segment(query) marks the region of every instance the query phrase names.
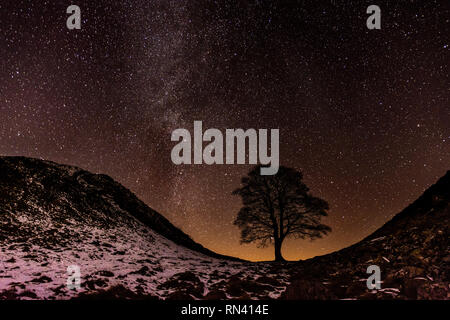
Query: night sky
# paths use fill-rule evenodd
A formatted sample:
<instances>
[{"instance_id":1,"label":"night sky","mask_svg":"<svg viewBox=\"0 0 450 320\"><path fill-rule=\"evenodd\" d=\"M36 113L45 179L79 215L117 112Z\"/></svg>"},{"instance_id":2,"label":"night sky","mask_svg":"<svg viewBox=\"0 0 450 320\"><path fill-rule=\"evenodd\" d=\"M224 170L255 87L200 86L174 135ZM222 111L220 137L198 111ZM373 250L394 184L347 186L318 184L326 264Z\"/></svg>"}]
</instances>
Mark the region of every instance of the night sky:
<instances>
[{"instance_id":1,"label":"night sky","mask_svg":"<svg viewBox=\"0 0 450 320\"><path fill-rule=\"evenodd\" d=\"M145 0L45 1L1 0L0 8L0 154L35 157L78 166L93 172L108 174L134 192L145 202L203 245L217 252L253 260L273 259L273 248L260 249L253 245L239 245L239 229L233 223L242 202L230 193L240 185L240 178L249 171L251 165L174 165L171 161L171 132L177 128L193 129L193 120L203 120L203 128L280 128L280 164L302 170L312 193L327 200L332 208L324 221L334 229L329 236L317 241L291 240L284 243L283 252L286 259L302 259L331 252L349 245L370 234L416 198L450 168L450 85L448 68L450 48L450 5L448 1L301 1L283 5L273 1L149 1ZM68 30L66 8L72 4L81 6L82 30ZM366 9L371 3L381 7L381 30L368 30Z\"/></svg>"}]
</instances>

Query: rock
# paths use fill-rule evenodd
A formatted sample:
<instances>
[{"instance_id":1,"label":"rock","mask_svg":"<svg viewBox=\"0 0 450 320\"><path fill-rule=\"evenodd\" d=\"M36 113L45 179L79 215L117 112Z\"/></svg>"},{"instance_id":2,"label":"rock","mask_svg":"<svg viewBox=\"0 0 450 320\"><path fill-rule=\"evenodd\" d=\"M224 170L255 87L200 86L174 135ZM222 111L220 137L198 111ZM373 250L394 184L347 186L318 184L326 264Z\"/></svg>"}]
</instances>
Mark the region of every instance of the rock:
<instances>
[{"instance_id":1,"label":"rock","mask_svg":"<svg viewBox=\"0 0 450 320\"><path fill-rule=\"evenodd\" d=\"M336 296L324 285L320 281L312 280L295 280L288 286L285 293L283 297L288 300L323 300L336 299Z\"/></svg>"},{"instance_id":2,"label":"rock","mask_svg":"<svg viewBox=\"0 0 450 320\"><path fill-rule=\"evenodd\" d=\"M277 287L280 286L282 286L282 284L279 280L263 275L265 276L262 276L256 280L259 283L265 284Z\"/></svg>"},{"instance_id":3,"label":"rock","mask_svg":"<svg viewBox=\"0 0 450 320\"><path fill-rule=\"evenodd\" d=\"M450 282L449 281L441 283L431 283L427 282L423 284L417 288L417 299L422 300L450 300Z\"/></svg>"},{"instance_id":4,"label":"rock","mask_svg":"<svg viewBox=\"0 0 450 320\"><path fill-rule=\"evenodd\" d=\"M82 286L90 290L95 290L98 288L102 288L108 286L107 279L98 278L100 279L94 279L88 280L83 282Z\"/></svg>"},{"instance_id":5,"label":"rock","mask_svg":"<svg viewBox=\"0 0 450 320\"><path fill-rule=\"evenodd\" d=\"M244 291L251 293L261 294L265 292L266 291L270 291L273 289L272 286L260 283L256 281L245 279L247 280L242 281L241 284Z\"/></svg>"},{"instance_id":6,"label":"rock","mask_svg":"<svg viewBox=\"0 0 450 320\"><path fill-rule=\"evenodd\" d=\"M236 299L239 300L251 300L251 297L247 294L249 293L244 292Z\"/></svg>"},{"instance_id":7,"label":"rock","mask_svg":"<svg viewBox=\"0 0 450 320\"><path fill-rule=\"evenodd\" d=\"M110 271L104 270L100 270L102 271L98 271L96 274L101 276L108 277L114 277L114 273Z\"/></svg>"},{"instance_id":8,"label":"rock","mask_svg":"<svg viewBox=\"0 0 450 320\"><path fill-rule=\"evenodd\" d=\"M227 299L226 295L223 291L219 290L215 290L211 291L206 295L204 297L205 300L223 300Z\"/></svg>"},{"instance_id":9,"label":"rock","mask_svg":"<svg viewBox=\"0 0 450 320\"><path fill-rule=\"evenodd\" d=\"M424 275L424 269L419 267L411 266L406 266L400 270L400 273L403 273L404 276L411 278L422 276Z\"/></svg>"},{"instance_id":10,"label":"rock","mask_svg":"<svg viewBox=\"0 0 450 320\"><path fill-rule=\"evenodd\" d=\"M194 300L194 299L191 295L184 291L175 291L168 295L166 299L169 300Z\"/></svg>"},{"instance_id":11,"label":"rock","mask_svg":"<svg viewBox=\"0 0 450 320\"><path fill-rule=\"evenodd\" d=\"M400 285L402 281L400 280L396 274L397 273L389 273L383 281L382 286L385 287L394 287L398 288Z\"/></svg>"},{"instance_id":12,"label":"rock","mask_svg":"<svg viewBox=\"0 0 450 320\"><path fill-rule=\"evenodd\" d=\"M231 276L226 286L226 291L230 296L237 297L244 293L241 285L242 281L236 276Z\"/></svg>"},{"instance_id":13,"label":"rock","mask_svg":"<svg viewBox=\"0 0 450 320\"><path fill-rule=\"evenodd\" d=\"M142 268L134 272L129 273L132 274L137 274L145 276L151 276L155 274L155 272L151 271L147 266L143 266Z\"/></svg>"},{"instance_id":14,"label":"rock","mask_svg":"<svg viewBox=\"0 0 450 320\"><path fill-rule=\"evenodd\" d=\"M245 292L254 294L259 295L263 294L267 291L273 290L272 286L258 282L260 281L258 280L255 281L248 278L243 279L237 274L230 277L226 286L226 292L230 295L234 297L239 297Z\"/></svg>"},{"instance_id":15,"label":"rock","mask_svg":"<svg viewBox=\"0 0 450 320\"><path fill-rule=\"evenodd\" d=\"M159 289L175 289L176 292L189 294L194 296L198 298L202 298L204 290L204 284L200 280L194 273L189 271L176 274L164 283L158 286Z\"/></svg>"},{"instance_id":16,"label":"rock","mask_svg":"<svg viewBox=\"0 0 450 320\"><path fill-rule=\"evenodd\" d=\"M121 300L125 299L142 300L153 300L157 299L157 298L148 294L138 294L126 288L122 285L117 285L111 287L107 289L103 289L92 292L84 292L78 295L75 299L78 300Z\"/></svg>"},{"instance_id":17,"label":"rock","mask_svg":"<svg viewBox=\"0 0 450 320\"><path fill-rule=\"evenodd\" d=\"M405 296L409 299L417 300L418 296L418 288L426 282L428 281L424 279L405 279L403 286L403 292Z\"/></svg>"},{"instance_id":18,"label":"rock","mask_svg":"<svg viewBox=\"0 0 450 320\"><path fill-rule=\"evenodd\" d=\"M31 282L36 283L47 283L52 282L52 279L46 276L43 276L32 280Z\"/></svg>"},{"instance_id":19,"label":"rock","mask_svg":"<svg viewBox=\"0 0 450 320\"><path fill-rule=\"evenodd\" d=\"M187 272L179 273L173 276L176 278L180 281L197 282L199 281L198 277L192 272L188 271Z\"/></svg>"},{"instance_id":20,"label":"rock","mask_svg":"<svg viewBox=\"0 0 450 320\"><path fill-rule=\"evenodd\" d=\"M24 291L20 293L20 297L25 297L33 299L38 299L38 296L36 295L37 294L31 291L27 290L25 291Z\"/></svg>"},{"instance_id":21,"label":"rock","mask_svg":"<svg viewBox=\"0 0 450 320\"><path fill-rule=\"evenodd\" d=\"M367 289L366 282L364 281L354 281L348 286L345 293L347 297L354 297L359 296L365 293L366 293Z\"/></svg>"},{"instance_id":22,"label":"rock","mask_svg":"<svg viewBox=\"0 0 450 320\"><path fill-rule=\"evenodd\" d=\"M34 299L38 299L38 296L33 292L29 290L22 291L21 293L18 293L15 288L10 288L12 289L5 290L0 292L0 299L11 300L19 300L24 297Z\"/></svg>"}]
</instances>

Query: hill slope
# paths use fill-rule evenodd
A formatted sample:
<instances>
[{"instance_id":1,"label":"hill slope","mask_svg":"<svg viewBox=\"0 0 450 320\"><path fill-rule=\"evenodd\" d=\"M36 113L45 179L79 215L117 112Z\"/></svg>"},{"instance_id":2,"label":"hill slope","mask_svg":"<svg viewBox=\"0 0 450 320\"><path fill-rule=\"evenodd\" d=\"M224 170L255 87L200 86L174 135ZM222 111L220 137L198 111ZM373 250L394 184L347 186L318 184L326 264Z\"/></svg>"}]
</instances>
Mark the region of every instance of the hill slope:
<instances>
[{"instance_id":1,"label":"hill slope","mask_svg":"<svg viewBox=\"0 0 450 320\"><path fill-rule=\"evenodd\" d=\"M285 288L287 274L267 264L257 265L215 254L196 243L156 212L149 208L125 188L106 176L93 174L73 167L60 165L50 162L19 157L2 157L0 161L0 299L65 299L92 295L99 296L137 298L236 298L244 295L256 297L278 297ZM68 277L67 266L78 265L81 273L81 289L71 291L65 286ZM273 275L268 284L262 283L266 274ZM242 290L246 285L249 291Z\"/></svg>"},{"instance_id":2,"label":"hill slope","mask_svg":"<svg viewBox=\"0 0 450 320\"><path fill-rule=\"evenodd\" d=\"M133 217L160 234L178 244L213 257L221 258L238 259L220 255L207 249L195 242L187 235L173 225L164 217L150 208L127 189L108 176L100 174L93 174L75 167L60 165L52 162L22 157L1 157L0 162L0 210L12 213L23 212L34 217L40 217L44 220L51 216L53 220L62 221L73 219L79 222L87 222L101 226L114 226L118 222L123 223ZM11 222L15 215L3 215L0 221L3 225L0 237L28 237L33 234L33 228L26 228L31 225L23 225L18 229ZM56 237L55 241L69 241L68 235L55 229L52 237Z\"/></svg>"},{"instance_id":3,"label":"hill slope","mask_svg":"<svg viewBox=\"0 0 450 320\"><path fill-rule=\"evenodd\" d=\"M289 299L353 298L366 299L382 298L387 299L395 298L406 299L450 299L450 245L449 238L450 216L450 170L437 183L425 191L423 195L375 232L358 243L334 253L314 258L300 263L293 277L293 283L287 290L285 297ZM377 265L381 268L382 290L378 291L369 291L366 286L366 280L369 276L366 272L368 265ZM309 287L311 291L304 291L305 287Z\"/></svg>"},{"instance_id":4,"label":"hill slope","mask_svg":"<svg viewBox=\"0 0 450 320\"><path fill-rule=\"evenodd\" d=\"M137 199L131 192L107 176L93 174L80 169L39 160L19 157L2 157L0 161L0 299L53 299L115 297L127 298L192 299L265 299L270 298L307 299L449 299L449 257L450 171L416 201L371 235L354 245L336 252L304 261L288 263L253 263L234 260L214 253L200 246L156 212ZM382 289L377 291L366 288L367 270L368 265L379 265L382 275ZM66 286L67 266L77 265L81 272L81 289L69 290Z\"/></svg>"}]
</instances>

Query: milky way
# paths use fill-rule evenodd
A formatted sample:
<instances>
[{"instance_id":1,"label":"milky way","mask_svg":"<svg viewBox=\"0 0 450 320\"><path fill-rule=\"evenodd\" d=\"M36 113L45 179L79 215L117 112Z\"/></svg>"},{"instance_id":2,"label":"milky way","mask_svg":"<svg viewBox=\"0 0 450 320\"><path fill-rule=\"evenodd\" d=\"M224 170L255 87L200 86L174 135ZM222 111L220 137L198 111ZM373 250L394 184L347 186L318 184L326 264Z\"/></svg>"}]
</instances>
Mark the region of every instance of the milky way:
<instances>
[{"instance_id":1,"label":"milky way","mask_svg":"<svg viewBox=\"0 0 450 320\"><path fill-rule=\"evenodd\" d=\"M273 1L147 1L42 1L8 1L0 2L0 117L0 154L36 157L79 166L90 171L106 173L132 190L143 200L203 245L218 252L254 260L273 258L272 250L239 245L239 230L232 224L240 206L240 199L231 195L250 165L176 166L170 161L171 133L176 128L192 129L194 120L202 120L205 128L280 128L280 163L303 170L306 183L314 194L330 202L330 216L324 221L334 229L330 236L318 241L287 241L283 255L289 259L305 258L330 252L356 242L372 232L418 196L450 168L449 6L447 1L375 1L368 3L364 1L303 1L282 5ZM382 30L368 30L366 8L371 4L380 5L382 18ZM82 30L68 30L66 9L72 2L81 8Z\"/></svg>"}]
</instances>

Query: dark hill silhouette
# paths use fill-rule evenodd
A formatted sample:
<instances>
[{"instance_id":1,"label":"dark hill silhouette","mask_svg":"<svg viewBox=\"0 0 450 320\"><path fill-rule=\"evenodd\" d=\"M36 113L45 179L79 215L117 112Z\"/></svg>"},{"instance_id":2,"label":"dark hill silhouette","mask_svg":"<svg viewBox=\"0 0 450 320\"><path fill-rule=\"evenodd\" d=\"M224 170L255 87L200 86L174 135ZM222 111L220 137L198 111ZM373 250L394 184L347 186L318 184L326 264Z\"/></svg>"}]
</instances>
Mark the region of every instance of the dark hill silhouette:
<instances>
[{"instance_id":1,"label":"dark hill silhouette","mask_svg":"<svg viewBox=\"0 0 450 320\"><path fill-rule=\"evenodd\" d=\"M106 175L94 174L78 168L41 160L21 157L0 157L0 266L0 299L20 299L24 298L57 299L103 297L181 299L267 299L271 298L306 299L450 299L449 282L450 171L414 202L376 231L358 243L333 253L299 262L279 263L268 262L252 263L217 254L203 247L137 198L133 193ZM82 268L82 286L79 292L66 289L66 267L73 264ZM369 291L366 286L368 265L379 265L382 275L382 290Z\"/></svg>"},{"instance_id":2,"label":"dark hill silhouette","mask_svg":"<svg viewBox=\"0 0 450 320\"><path fill-rule=\"evenodd\" d=\"M428 189L419 198L370 235L361 241L353 245L335 252L300 262L293 278L293 283L287 290L285 297L289 299L319 299L356 297L366 299L384 298L435 299L450 299L449 287L450 266L449 268L450 256L449 230L450 224L450 170ZM365 280L368 276L366 270L369 265L379 265L382 273L382 291L376 292L371 292L367 289ZM303 289L308 287L310 291Z\"/></svg>"},{"instance_id":3,"label":"dark hill silhouette","mask_svg":"<svg viewBox=\"0 0 450 320\"><path fill-rule=\"evenodd\" d=\"M450 171L446 171L448 172L433 185L426 190L419 198L391 219L380 228L365 239L363 240L368 240L395 232L400 229L414 225L422 225L422 227L432 223L442 224L449 219L449 217L445 210L447 209L450 201Z\"/></svg>"},{"instance_id":4,"label":"dark hill silhouette","mask_svg":"<svg viewBox=\"0 0 450 320\"><path fill-rule=\"evenodd\" d=\"M174 226L164 217L141 201L129 190L105 174L94 174L76 167L59 164L49 161L23 157L0 157L0 210L7 210L18 211L31 209L28 202L33 199L33 205L42 208L48 208L56 219L69 218L94 221L98 223L115 225L118 220L127 219L127 215L134 217L147 226L175 243L215 258L238 260L240 259L226 256L215 253L192 240L189 236ZM14 237L17 230L13 228L8 236L8 226L5 222L3 232L0 232L0 239L7 236ZM41 214L35 207L36 214ZM120 208L120 212L116 208Z\"/></svg>"}]
</instances>

